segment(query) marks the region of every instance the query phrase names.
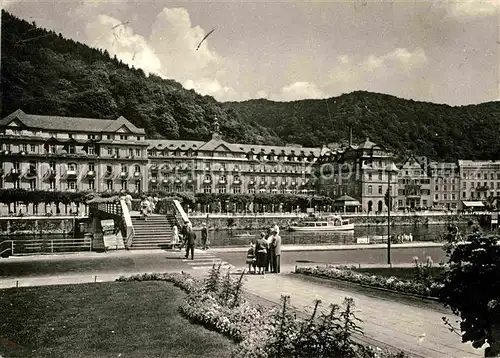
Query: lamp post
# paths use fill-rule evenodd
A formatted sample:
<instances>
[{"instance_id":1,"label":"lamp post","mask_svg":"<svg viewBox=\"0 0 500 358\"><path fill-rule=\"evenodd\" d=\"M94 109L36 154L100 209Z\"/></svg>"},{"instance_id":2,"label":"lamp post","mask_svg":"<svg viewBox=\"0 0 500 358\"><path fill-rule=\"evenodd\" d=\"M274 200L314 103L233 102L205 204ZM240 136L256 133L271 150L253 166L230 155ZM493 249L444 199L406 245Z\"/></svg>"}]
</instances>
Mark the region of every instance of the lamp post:
<instances>
[{"instance_id":1,"label":"lamp post","mask_svg":"<svg viewBox=\"0 0 500 358\"><path fill-rule=\"evenodd\" d=\"M388 210L388 228L387 232L388 237L387 242L387 264L391 266L391 229L390 214L392 207L391 183L391 176L392 174L396 174L398 171L398 169L393 162L386 170L388 178L388 185L386 197L386 203Z\"/></svg>"}]
</instances>

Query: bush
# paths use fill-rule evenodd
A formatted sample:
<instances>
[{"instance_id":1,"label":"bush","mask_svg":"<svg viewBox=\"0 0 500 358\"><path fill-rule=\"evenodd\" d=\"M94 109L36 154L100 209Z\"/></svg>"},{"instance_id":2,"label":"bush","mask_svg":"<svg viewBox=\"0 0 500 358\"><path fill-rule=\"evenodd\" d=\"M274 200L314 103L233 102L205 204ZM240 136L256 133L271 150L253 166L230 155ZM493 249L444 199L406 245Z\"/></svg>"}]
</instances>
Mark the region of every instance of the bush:
<instances>
[{"instance_id":1,"label":"bush","mask_svg":"<svg viewBox=\"0 0 500 358\"><path fill-rule=\"evenodd\" d=\"M312 267L301 267L296 269L295 273L330 279L337 279L359 284L386 289L403 293L418 295L429 297L438 297L442 284L428 279L427 274L422 274L424 278L425 282L420 282L408 280L402 280L395 277L387 277L375 275L368 275L354 271L355 267L337 266L330 266L328 265L324 267L320 266ZM416 272L423 269L416 265Z\"/></svg>"}]
</instances>

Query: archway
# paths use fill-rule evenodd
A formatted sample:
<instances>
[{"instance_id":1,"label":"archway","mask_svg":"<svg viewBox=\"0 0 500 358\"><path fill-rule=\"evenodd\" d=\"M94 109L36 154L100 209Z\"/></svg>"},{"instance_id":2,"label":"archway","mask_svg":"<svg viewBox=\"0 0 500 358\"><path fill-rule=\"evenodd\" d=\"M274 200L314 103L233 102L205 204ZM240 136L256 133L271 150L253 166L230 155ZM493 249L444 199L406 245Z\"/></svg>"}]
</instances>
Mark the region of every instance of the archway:
<instances>
[{"instance_id":1,"label":"archway","mask_svg":"<svg viewBox=\"0 0 500 358\"><path fill-rule=\"evenodd\" d=\"M382 212L383 206L383 204L381 200L378 202L378 212Z\"/></svg>"},{"instance_id":2,"label":"archway","mask_svg":"<svg viewBox=\"0 0 500 358\"><path fill-rule=\"evenodd\" d=\"M372 212L373 210L373 203L374 202L370 201L368 203L368 212Z\"/></svg>"}]
</instances>

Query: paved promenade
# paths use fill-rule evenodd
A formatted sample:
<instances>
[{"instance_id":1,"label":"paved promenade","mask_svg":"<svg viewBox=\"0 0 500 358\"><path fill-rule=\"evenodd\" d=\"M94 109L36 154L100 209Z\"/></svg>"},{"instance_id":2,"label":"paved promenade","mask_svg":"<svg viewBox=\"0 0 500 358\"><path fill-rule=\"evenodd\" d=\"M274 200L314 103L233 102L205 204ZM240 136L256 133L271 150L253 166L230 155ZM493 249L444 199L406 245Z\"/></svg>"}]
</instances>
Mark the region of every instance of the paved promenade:
<instances>
[{"instance_id":1,"label":"paved promenade","mask_svg":"<svg viewBox=\"0 0 500 358\"><path fill-rule=\"evenodd\" d=\"M323 284L290 274L270 275L262 276L249 275L245 285L245 290L250 293L272 302L279 302L281 295L291 295L291 305L300 311L311 312L314 298L321 299L323 309L327 309L330 303L341 303L344 297L353 297L357 308L357 316L364 321L361 324L366 336L370 339L405 351L416 357L448 357L459 358L484 356L483 350L477 350L468 344L461 344L459 336L449 331L444 325L442 320L443 316L449 317L452 323L458 318L446 311L441 311L422 306L403 303L381 297L372 297L368 295L339 288L325 282Z\"/></svg>"}]
</instances>

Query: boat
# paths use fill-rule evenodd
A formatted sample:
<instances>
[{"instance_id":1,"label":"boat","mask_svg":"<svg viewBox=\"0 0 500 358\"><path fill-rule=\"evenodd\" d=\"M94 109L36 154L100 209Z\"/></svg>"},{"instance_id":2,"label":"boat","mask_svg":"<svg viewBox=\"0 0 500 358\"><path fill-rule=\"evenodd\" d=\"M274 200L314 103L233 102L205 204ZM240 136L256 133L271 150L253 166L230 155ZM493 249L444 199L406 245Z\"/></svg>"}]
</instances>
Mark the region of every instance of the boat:
<instances>
[{"instance_id":1,"label":"boat","mask_svg":"<svg viewBox=\"0 0 500 358\"><path fill-rule=\"evenodd\" d=\"M289 228L290 231L305 231L312 232L335 231L354 231L354 224L348 222L350 221L346 219L342 219L339 215L332 215L325 218L310 218L306 219L301 222L296 224L292 224Z\"/></svg>"},{"instance_id":2,"label":"boat","mask_svg":"<svg viewBox=\"0 0 500 358\"><path fill-rule=\"evenodd\" d=\"M251 234L247 231L246 233L234 235L234 237L243 238L252 237L256 236L253 234Z\"/></svg>"}]
</instances>

